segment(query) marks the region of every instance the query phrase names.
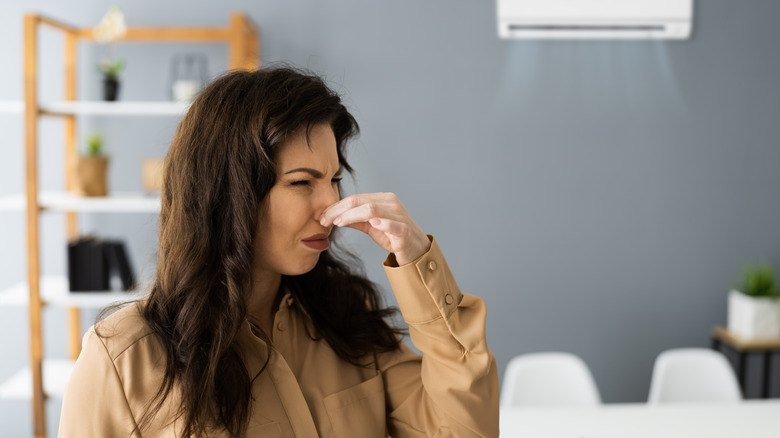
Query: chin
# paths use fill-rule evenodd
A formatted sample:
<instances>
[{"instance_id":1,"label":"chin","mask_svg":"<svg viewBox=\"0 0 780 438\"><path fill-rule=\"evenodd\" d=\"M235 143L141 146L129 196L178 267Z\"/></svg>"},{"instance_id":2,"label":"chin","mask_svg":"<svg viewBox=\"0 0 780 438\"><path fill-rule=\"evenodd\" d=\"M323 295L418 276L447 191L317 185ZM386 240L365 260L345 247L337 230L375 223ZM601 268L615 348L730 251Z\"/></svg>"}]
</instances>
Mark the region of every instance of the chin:
<instances>
[{"instance_id":1,"label":"chin","mask_svg":"<svg viewBox=\"0 0 780 438\"><path fill-rule=\"evenodd\" d=\"M292 276L302 275L307 273L313 270L316 266L319 259L319 254L310 261L308 259L306 262L302 263L294 268L290 269L285 275Z\"/></svg>"}]
</instances>

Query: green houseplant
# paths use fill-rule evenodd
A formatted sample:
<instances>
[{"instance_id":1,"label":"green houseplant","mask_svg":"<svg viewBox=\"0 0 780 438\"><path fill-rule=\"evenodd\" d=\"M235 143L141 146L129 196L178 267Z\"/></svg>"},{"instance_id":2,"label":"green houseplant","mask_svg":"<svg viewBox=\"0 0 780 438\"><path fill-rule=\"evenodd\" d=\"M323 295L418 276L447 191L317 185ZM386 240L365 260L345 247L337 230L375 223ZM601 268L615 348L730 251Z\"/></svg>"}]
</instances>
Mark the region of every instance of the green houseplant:
<instances>
[{"instance_id":1,"label":"green houseplant","mask_svg":"<svg viewBox=\"0 0 780 438\"><path fill-rule=\"evenodd\" d=\"M94 31L95 38L100 42L108 44L105 58L98 65L98 69L103 75L103 86L104 100L111 101L117 100L119 89L119 73L125 66L124 61L115 57L115 42L126 34L127 30L124 15L118 6L114 5L108 11Z\"/></svg>"},{"instance_id":2,"label":"green houseplant","mask_svg":"<svg viewBox=\"0 0 780 438\"><path fill-rule=\"evenodd\" d=\"M744 272L742 284L740 291L748 296L773 298L780 297L780 294L777 286L773 269L767 265L761 265L754 267L747 267Z\"/></svg>"},{"instance_id":3,"label":"green houseplant","mask_svg":"<svg viewBox=\"0 0 780 438\"><path fill-rule=\"evenodd\" d=\"M730 332L746 340L767 339L780 337L780 291L774 271L771 267L765 264L749 266L744 269L741 282L738 288L730 291L728 305L728 328Z\"/></svg>"},{"instance_id":4,"label":"green houseplant","mask_svg":"<svg viewBox=\"0 0 780 438\"><path fill-rule=\"evenodd\" d=\"M102 135L98 133L91 133L86 140L86 153L80 156L76 163L76 169L74 177L76 189L76 193L81 196L107 196L108 191L107 182L108 157L104 155L103 151L104 141Z\"/></svg>"},{"instance_id":5,"label":"green houseplant","mask_svg":"<svg viewBox=\"0 0 780 438\"><path fill-rule=\"evenodd\" d=\"M116 101L118 97L120 80L119 82L119 72L124 68L124 61L120 59L109 60L107 59L98 64L98 68L103 75L103 88L104 100L109 101Z\"/></svg>"}]
</instances>

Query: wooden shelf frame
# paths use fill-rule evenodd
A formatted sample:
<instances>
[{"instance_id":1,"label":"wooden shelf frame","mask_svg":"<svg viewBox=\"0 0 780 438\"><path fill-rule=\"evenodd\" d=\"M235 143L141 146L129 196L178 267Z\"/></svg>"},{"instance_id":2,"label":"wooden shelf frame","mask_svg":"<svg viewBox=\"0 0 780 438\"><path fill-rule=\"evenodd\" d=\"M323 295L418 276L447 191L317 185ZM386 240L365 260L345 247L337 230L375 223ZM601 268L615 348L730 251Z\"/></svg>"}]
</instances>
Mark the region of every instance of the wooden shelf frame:
<instances>
[{"instance_id":1,"label":"wooden shelf frame","mask_svg":"<svg viewBox=\"0 0 780 438\"><path fill-rule=\"evenodd\" d=\"M45 404L46 397L43 384L43 350L40 254L40 225L39 218L40 210L38 176L38 118L43 115L52 115L64 118L64 136L66 177L65 186L68 191L73 189L73 179L70 171L77 157L76 137L76 114L67 112L48 112L38 104L38 90L39 28L46 26L62 31L64 38L64 101L77 101L76 76L77 47L79 41L94 41L94 28L79 28L37 14L29 14L24 16L24 97L23 106L25 141L25 185L28 279L29 293L30 369L32 379L32 400L34 437L46 437ZM251 70L260 67L260 34L245 14L231 13L228 26L222 27L128 27L127 34L116 42L177 42L188 43L221 42L227 45L229 53L229 69ZM69 309L70 357L75 360L80 351L81 330L79 326L80 312L76 306ZM66 216L66 233L69 239L78 235L76 212L68 212ZM10 106L11 113L16 108Z\"/></svg>"}]
</instances>

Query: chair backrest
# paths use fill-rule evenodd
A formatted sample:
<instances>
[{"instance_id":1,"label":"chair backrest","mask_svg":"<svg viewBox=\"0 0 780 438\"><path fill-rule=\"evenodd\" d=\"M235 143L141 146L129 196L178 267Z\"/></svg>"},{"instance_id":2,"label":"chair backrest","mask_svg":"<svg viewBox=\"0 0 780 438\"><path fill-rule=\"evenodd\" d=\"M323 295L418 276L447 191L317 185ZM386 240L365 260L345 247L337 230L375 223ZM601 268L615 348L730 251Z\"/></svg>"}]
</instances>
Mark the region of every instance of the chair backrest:
<instances>
[{"instance_id":1,"label":"chair backrest","mask_svg":"<svg viewBox=\"0 0 780 438\"><path fill-rule=\"evenodd\" d=\"M678 402L723 402L738 401L742 399L741 392L733 370L725 357L719 352L704 348L689 348L687 349L673 349L662 352L655 361L648 400L652 404Z\"/></svg>"},{"instance_id":2,"label":"chair backrest","mask_svg":"<svg viewBox=\"0 0 780 438\"><path fill-rule=\"evenodd\" d=\"M532 406L592 406L601 404L600 395L591 373L586 364L578 357L569 353L551 352L549 353L534 353L517 356L509 362L505 371L500 397L502 407Z\"/></svg>"}]
</instances>

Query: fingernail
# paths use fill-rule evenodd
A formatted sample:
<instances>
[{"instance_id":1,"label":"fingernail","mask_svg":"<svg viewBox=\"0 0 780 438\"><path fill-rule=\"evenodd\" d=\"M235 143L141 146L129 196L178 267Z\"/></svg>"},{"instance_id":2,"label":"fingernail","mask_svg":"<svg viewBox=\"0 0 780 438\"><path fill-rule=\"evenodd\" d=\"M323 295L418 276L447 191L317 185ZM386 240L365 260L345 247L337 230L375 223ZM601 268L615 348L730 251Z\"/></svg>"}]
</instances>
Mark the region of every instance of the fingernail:
<instances>
[{"instance_id":1,"label":"fingernail","mask_svg":"<svg viewBox=\"0 0 780 438\"><path fill-rule=\"evenodd\" d=\"M369 220L370 224L374 226L379 226L381 223L381 219L377 218L373 218Z\"/></svg>"},{"instance_id":2,"label":"fingernail","mask_svg":"<svg viewBox=\"0 0 780 438\"><path fill-rule=\"evenodd\" d=\"M321 225L325 226L326 222L326 218L324 217L322 217L319 222L320 222Z\"/></svg>"},{"instance_id":3,"label":"fingernail","mask_svg":"<svg viewBox=\"0 0 780 438\"><path fill-rule=\"evenodd\" d=\"M334 225L338 225L341 221L341 217L336 217L338 218L334 219L333 223Z\"/></svg>"}]
</instances>

